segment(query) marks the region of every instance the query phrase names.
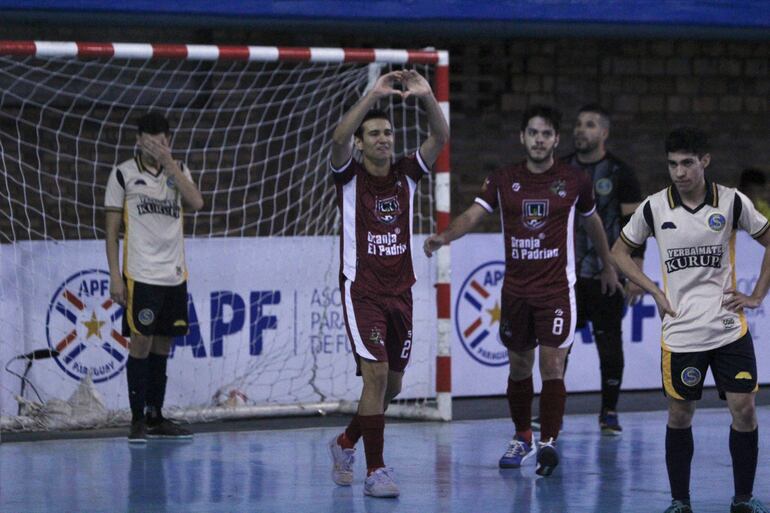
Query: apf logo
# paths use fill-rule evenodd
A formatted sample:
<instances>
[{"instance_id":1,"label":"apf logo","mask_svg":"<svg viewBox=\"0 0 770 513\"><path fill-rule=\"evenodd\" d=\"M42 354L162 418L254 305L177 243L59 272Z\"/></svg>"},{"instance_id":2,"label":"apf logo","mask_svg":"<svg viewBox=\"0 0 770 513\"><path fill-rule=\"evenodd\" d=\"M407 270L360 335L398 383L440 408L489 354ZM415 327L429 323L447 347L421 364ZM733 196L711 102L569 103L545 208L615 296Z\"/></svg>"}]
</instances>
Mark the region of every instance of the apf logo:
<instances>
[{"instance_id":1,"label":"apf logo","mask_svg":"<svg viewBox=\"0 0 770 513\"><path fill-rule=\"evenodd\" d=\"M110 299L109 290L109 273L102 270L91 269L81 271L71 276L60 286L51 299L46 320L46 333L49 347L59 352L59 356L55 357L55 361L67 375L78 381L91 374L95 383L107 381L120 373L126 362L128 350L128 341L119 333L124 309Z\"/></svg>"},{"instance_id":2,"label":"apf logo","mask_svg":"<svg viewBox=\"0 0 770 513\"><path fill-rule=\"evenodd\" d=\"M505 271L505 264L501 261L492 261L481 265L471 272L464 282L458 293L455 308L455 325L458 337L464 348L473 359L484 365L491 366L508 365L508 354L506 348L500 343L499 334L501 316L500 305L500 297Z\"/></svg>"}]
</instances>

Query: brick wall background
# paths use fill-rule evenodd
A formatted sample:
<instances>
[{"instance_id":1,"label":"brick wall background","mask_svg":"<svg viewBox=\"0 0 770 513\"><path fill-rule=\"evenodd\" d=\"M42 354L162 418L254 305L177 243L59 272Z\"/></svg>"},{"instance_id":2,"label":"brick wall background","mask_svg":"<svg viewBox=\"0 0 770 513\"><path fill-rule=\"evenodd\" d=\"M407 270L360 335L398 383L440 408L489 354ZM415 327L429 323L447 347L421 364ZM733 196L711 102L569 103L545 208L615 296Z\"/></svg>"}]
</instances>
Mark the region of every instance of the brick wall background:
<instances>
[{"instance_id":1,"label":"brick wall background","mask_svg":"<svg viewBox=\"0 0 770 513\"><path fill-rule=\"evenodd\" d=\"M637 170L645 193L654 192L667 184L663 139L668 130L683 123L701 126L711 134L713 147L710 177L722 183L735 186L741 169L750 165L770 171L770 118L767 106L770 95L770 41L659 39L550 38L463 38L374 34L370 35L304 31L252 31L241 28L211 30L179 29L160 31L156 28L120 27L120 41L179 42L237 44L392 47L421 47L429 45L450 50L451 68L452 177L453 213L457 214L470 204L485 174L504 163L524 158L517 138L521 112L531 102L551 102L564 112L561 153L570 152L572 122L580 105L597 100L614 114L609 148ZM90 29L84 27L36 25L7 26L0 30L0 39L90 40L109 41L116 39L108 28ZM484 230L497 229L495 216L490 216Z\"/></svg>"}]
</instances>

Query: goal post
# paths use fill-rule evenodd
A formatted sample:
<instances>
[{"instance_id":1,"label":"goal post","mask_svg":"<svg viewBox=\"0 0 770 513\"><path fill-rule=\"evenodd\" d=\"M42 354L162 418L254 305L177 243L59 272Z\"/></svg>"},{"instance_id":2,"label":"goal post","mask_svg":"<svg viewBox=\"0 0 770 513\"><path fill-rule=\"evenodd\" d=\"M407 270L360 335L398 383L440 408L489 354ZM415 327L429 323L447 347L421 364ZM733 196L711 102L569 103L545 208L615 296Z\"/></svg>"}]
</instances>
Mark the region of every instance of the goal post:
<instances>
[{"instance_id":1,"label":"goal post","mask_svg":"<svg viewBox=\"0 0 770 513\"><path fill-rule=\"evenodd\" d=\"M332 131L343 114L381 72L409 67L429 78L445 116L449 120L449 52L422 50L22 41L0 41L0 364L0 430L95 427L128 421L124 371L128 341L119 334L122 309L109 301L107 264L104 252L103 203L107 177L113 166L133 156L136 118L150 109L164 113L172 122L172 153L187 162L207 204L201 212L184 214L187 262L190 269L190 335L176 340L170 364L166 409L171 417L192 421L228 418L355 411L360 384L345 333L339 301L339 218L327 165ZM450 213L449 148L447 144L414 200L415 320L413 356L404 378L403 397L389 407L388 415L451 420L450 252L444 246L428 261L419 249L425 236L447 227ZM392 97L379 102L394 120L397 156L414 153L430 131L425 111L417 100Z\"/></svg>"}]
</instances>

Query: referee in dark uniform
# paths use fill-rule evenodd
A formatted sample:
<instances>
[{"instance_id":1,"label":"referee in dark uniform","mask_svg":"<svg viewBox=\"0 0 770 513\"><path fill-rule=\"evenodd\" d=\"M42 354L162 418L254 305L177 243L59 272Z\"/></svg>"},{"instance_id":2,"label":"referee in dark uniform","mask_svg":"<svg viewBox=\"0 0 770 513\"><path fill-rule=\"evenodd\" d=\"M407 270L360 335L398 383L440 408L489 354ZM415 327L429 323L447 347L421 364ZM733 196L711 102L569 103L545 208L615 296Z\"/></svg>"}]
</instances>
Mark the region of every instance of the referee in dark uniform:
<instances>
[{"instance_id":1,"label":"referee in dark uniform","mask_svg":"<svg viewBox=\"0 0 770 513\"><path fill-rule=\"evenodd\" d=\"M604 263L598 258L594 247L580 220L576 225L576 255L578 328L584 327L589 320L592 324L593 332L600 359L602 400L599 422L602 434L619 435L623 432L616 411L623 374L624 363L621 324L625 303L632 304L641 298L643 290L628 280L624 295L619 291L607 296L607 287L600 279L600 272ZM608 242L612 245L619 236L620 231L642 199L639 183L635 173L606 149L606 143L610 130L610 119L608 114L600 105L590 104L581 108L576 119L573 134L575 152L565 157L565 161L588 172L593 179L597 209L604 225ZM643 264L644 246L631 255L641 270Z\"/></svg>"}]
</instances>

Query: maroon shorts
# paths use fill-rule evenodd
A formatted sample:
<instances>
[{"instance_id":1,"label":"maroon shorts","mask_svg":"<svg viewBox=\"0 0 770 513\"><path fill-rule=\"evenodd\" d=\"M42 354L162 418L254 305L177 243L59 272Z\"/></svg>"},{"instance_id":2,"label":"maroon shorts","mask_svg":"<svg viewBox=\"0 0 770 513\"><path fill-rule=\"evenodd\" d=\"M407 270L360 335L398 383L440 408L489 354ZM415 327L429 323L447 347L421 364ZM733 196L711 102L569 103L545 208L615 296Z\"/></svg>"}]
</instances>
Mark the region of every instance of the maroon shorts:
<instances>
[{"instance_id":1,"label":"maroon shorts","mask_svg":"<svg viewBox=\"0 0 770 513\"><path fill-rule=\"evenodd\" d=\"M570 288L569 292L541 298L525 298L503 293L501 298L502 304L500 327L500 338L507 349L517 352L523 352L534 348L538 345L565 348L570 346L574 339L576 320L576 308L574 288Z\"/></svg>"},{"instance_id":2,"label":"maroon shorts","mask_svg":"<svg viewBox=\"0 0 770 513\"><path fill-rule=\"evenodd\" d=\"M356 361L360 358L372 361L387 362L391 371L403 372L409 360L412 342L412 295L411 290L397 296L376 296L357 291L346 278L340 285L343 298L343 311L348 337L351 342Z\"/></svg>"}]
</instances>

